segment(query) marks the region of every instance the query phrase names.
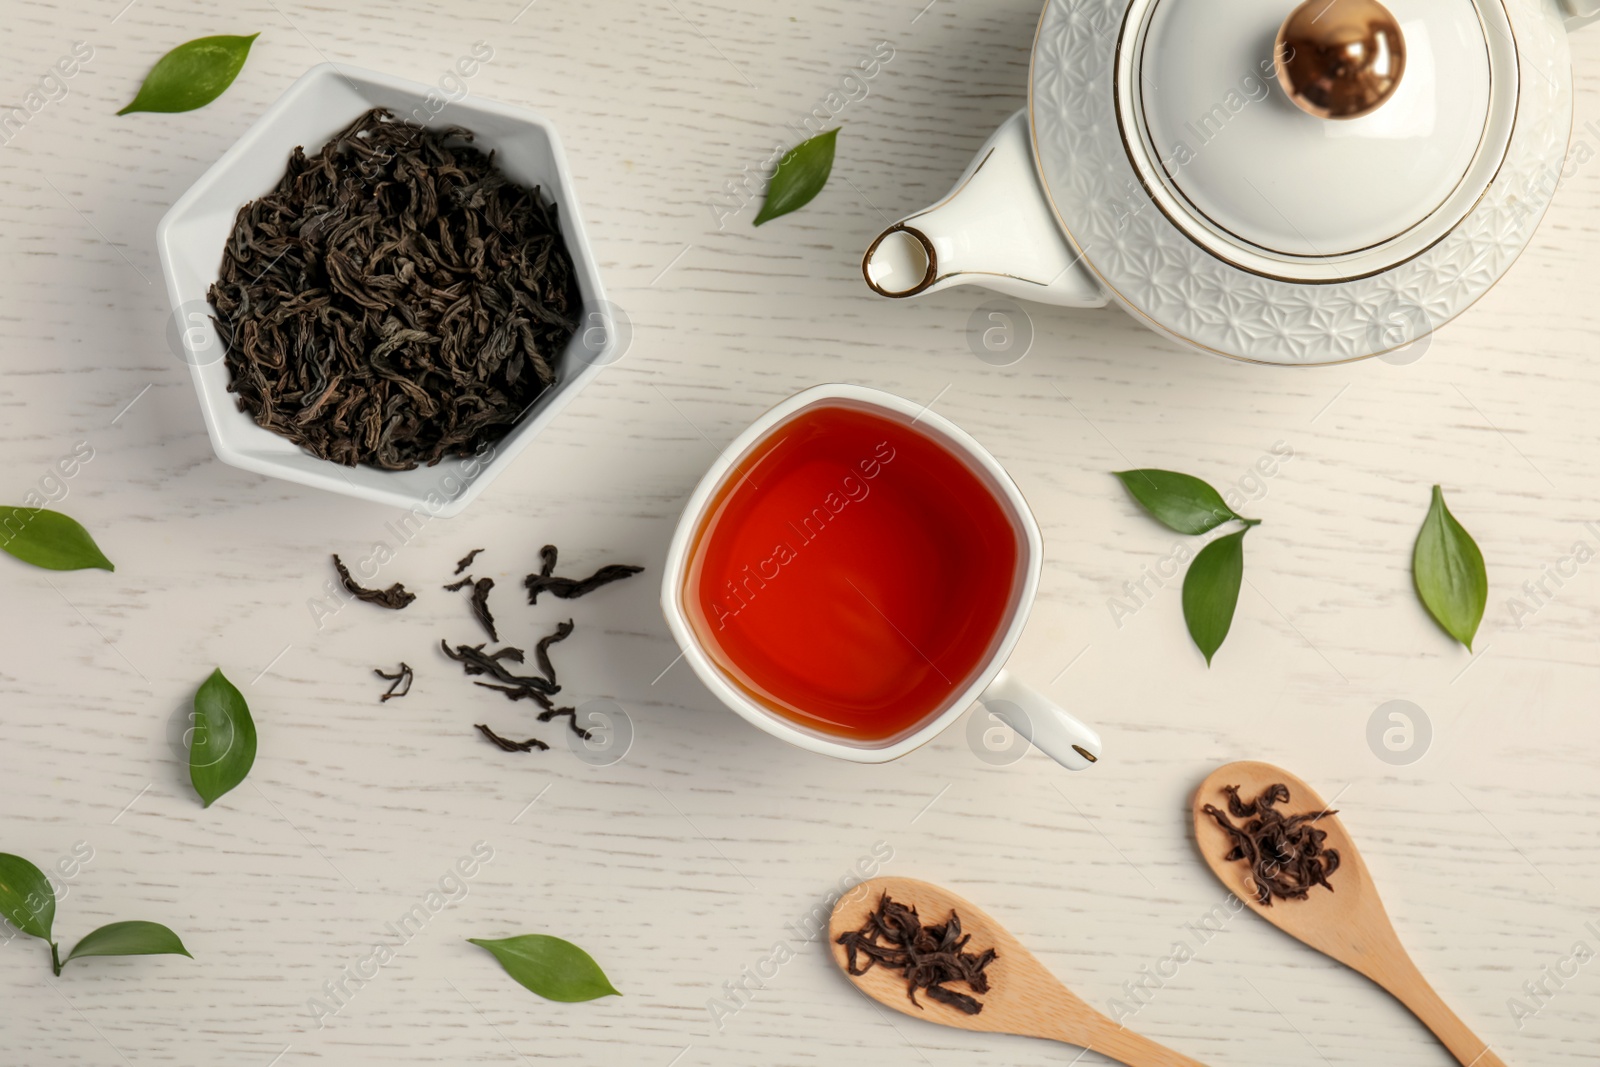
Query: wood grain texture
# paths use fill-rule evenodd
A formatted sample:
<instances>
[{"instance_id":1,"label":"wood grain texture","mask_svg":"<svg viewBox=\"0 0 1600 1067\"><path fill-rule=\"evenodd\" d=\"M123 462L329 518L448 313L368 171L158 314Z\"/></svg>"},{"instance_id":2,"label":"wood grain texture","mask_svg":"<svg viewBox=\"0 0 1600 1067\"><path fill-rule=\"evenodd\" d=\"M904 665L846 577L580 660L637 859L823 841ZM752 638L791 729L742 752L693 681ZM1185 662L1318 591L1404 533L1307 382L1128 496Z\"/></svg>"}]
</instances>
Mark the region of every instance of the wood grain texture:
<instances>
[{"instance_id":1,"label":"wood grain texture","mask_svg":"<svg viewBox=\"0 0 1600 1067\"><path fill-rule=\"evenodd\" d=\"M1574 162L1534 243L1504 281L1412 363L1276 370L1211 360L1169 346L1120 313L1028 308L1032 348L1008 368L976 359L967 330L987 295L962 289L903 304L873 298L859 279L859 254L886 222L941 196L991 130L1023 101L1037 0L768 4L727 0L451 5L172 0L8 1L0 41L0 103L17 104L79 40L95 57L0 149L0 494L18 500L81 442L94 449L57 504L91 528L118 571L47 575L0 558L0 847L50 868L82 842L94 856L66 886L56 925L64 941L119 918L167 923L196 957L87 960L54 980L36 943L0 947L0 1062L42 1065L433 1065L479 1063L1038 1065L1062 1063L1057 1047L891 1019L849 989L811 937L841 884L872 872L921 877L981 901L1090 1005L1207 1064L1447 1067L1451 1058L1370 983L1262 924L1231 915L1192 843L1187 799L1212 766L1247 757L1290 766L1336 795L1407 945L1444 996L1511 1065L1589 1065L1600 1026L1600 963L1572 964L1577 943L1598 951L1600 562L1573 563L1575 542L1600 549L1594 413L1600 406L1600 306L1592 294L1600 226L1600 161ZM496 49L470 91L542 111L561 129L610 297L632 320L632 345L466 514L395 537L392 511L245 474L213 458L185 365L172 353L152 234L162 213L301 72L328 58L434 83L480 38ZM770 403L826 380L860 382L929 402L993 449L1032 502L1046 539L1041 595L1011 667L1102 730L1108 758L1070 776L1036 753L1001 767L975 757L965 723L895 765L854 767L799 753L739 723L675 659L653 586L680 505L717 451ZM528 639L571 616L579 631L556 650L574 699L615 701L633 721L632 748L611 766L585 765L523 709L473 687L437 652L438 639L479 640L462 600L439 590L466 549L481 547L503 633ZM1183 632L1177 578L1160 574L1178 539L1142 516L1107 471L1174 467L1243 493L1254 518L1238 618L1209 672ZM758 167L882 40L894 56L845 108L834 180L805 210L753 230L754 203L727 214L727 183ZM1486 554L1492 598L1472 657L1437 630L1410 589L1409 550L1436 481ZM219 665L249 698L261 737L248 783L203 812L170 739L197 685ZM205 110L115 117L159 54L196 35L263 31L238 82ZM625 995L586 1005L548 1005L514 984L464 938L546 931L583 944ZM320 625L307 605L330 577L329 551L361 558L383 541L395 552L380 574L422 594L404 613L351 604ZM572 566L641 562L648 573L579 602L529 607L510 594L550 541ZM494 855L370 980L344 979L480 840ZM1368 746L1373 713L1397 698L1423 709L1433 733L1424 759L1396 766ZM1600 31L1574 35L1578 140L1599 150ZM475 721L557 743L545 755L500 754L471 730ZM373 667L417 666L412 695L380 705ZM307 1003L343 979L348 1004L319 1026Z\"/></svg>"}]
</instances>

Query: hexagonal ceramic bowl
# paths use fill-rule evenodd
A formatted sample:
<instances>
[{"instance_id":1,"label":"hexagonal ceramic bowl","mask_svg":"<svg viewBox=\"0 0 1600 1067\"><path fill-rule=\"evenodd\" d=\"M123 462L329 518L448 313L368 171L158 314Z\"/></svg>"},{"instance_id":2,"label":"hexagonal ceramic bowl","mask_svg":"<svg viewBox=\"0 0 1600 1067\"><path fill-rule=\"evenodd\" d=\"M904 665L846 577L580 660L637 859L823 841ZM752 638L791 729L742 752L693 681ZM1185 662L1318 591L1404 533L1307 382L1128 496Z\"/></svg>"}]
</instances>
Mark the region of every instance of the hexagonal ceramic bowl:
<instances>
[{"instance_id":1,"label":"hexagonal ceramic bowl","mask_svg":"<svg viewBox=\"0 0 1600 1067\"><path fill-rule=\"evenodd\" d=\"M437 87L340 65L322 64L305 73L174 205L158 224L157 241L173 315L168 332L173 351L188 362L215 452L226 464L375 502L447 516L461 512L605 365L617 356L617 334L583 226L565 155L552 125L524 109L469 97L447 103L436 115L425 101L443 99ZM316 458L290 441L257 425L249 414L239 411L206 293L218 276L225 244L241 205L270 191L282 177L291 152L298 145L313 153L364 111L387 106L398 118L425 119L431 128L458 126L474 132L476 147L494 152L497 165L515 182L537 186L554 202L583 302L581 324L558 361L558 382L534 403L508 435L474 456L402 472L347 466Z\"/></svg>"}]
</instances>

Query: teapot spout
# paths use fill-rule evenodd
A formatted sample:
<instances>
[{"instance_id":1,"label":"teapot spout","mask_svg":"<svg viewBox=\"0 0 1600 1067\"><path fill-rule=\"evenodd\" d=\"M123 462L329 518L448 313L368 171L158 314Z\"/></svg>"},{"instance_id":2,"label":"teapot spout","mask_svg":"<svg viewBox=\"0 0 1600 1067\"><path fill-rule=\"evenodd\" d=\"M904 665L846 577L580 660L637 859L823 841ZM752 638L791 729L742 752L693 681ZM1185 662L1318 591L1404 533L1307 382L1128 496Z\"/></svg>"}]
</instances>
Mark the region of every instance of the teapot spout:
<instances>
[{"instance_id":1,"label":"teapot spout","mask_svg":"<svg viewBox=\"0 0 1600 1067\"><path fill-rule=\"evenodd\" d=\"M884 297L905 298L964 284L981 286L1022 300L1076 307L1102 307L1109 296L1064 236L1047 200L1035 168L1025 109L1012 115L984 145L950 193L941 202L896 222L876 239L863 257L862 271L869 288Z\"/></svg>"}]
</instances>

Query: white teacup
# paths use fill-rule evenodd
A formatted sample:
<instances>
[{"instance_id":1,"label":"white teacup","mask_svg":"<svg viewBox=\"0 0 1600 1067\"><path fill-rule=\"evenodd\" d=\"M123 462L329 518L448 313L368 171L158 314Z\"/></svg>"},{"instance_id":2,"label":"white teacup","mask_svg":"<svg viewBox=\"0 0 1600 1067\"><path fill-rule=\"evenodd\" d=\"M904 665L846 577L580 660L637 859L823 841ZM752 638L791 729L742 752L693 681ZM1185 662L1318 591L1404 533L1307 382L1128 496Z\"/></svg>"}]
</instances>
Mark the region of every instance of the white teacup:
<instances>
[{"instance_id":1,"label":"white teacup","mask_svg":"<svg viewBox=\"0 0 1600 1067\"><path fill-rule=\"evenodd\" d=\"M987 709L1063 766L1078 770L1098 761L1102 751L1099 734L1003 669L1022 631L1037 591L1042 561L1042 536L1022 494L996 459L973 438L941 415L890 393L852 385L830 384L805 390L770 409L730 444L696 487L682 515L667 554L662 594L664 615L686 659L703 683L725 704L757 727L804 749L860 763L885 763L916 749L953 724L973 703L981 701ZM880 741L862 741L821 732L794 721L757 700L725 673L693 628L685 601L693 540L731 471L772 431L809 409L842 401L914 427L964 463L990 492L1009 520L1017 539L1017 566L1008 608L980 663L911 729Z\"/></svg>"}]
</instances>

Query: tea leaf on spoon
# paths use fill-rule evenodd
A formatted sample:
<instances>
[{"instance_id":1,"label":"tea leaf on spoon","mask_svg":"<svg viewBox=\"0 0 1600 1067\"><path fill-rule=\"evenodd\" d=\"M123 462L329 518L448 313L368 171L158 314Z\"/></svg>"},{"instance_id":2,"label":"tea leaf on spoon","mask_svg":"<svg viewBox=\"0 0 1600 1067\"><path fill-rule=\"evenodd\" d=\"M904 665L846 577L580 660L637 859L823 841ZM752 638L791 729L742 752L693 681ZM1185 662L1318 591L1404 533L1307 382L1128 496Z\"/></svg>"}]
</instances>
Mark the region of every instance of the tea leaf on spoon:
<instances>
[{"instance_id":1,"label":"tea leaf on spoon","mask_svg":"<svg viewBox=\"0 0 1600 1067\"><path fill-rule=\"evenodd\" d=\"M56 899L54 889L42 871L25 858L0 852L0 916L24 933L47 942L51 940Z\"/></svg>"},{"instance_id":2,"label":"tea leaf on spoon","mask_svg":"<svg viewBox=\"0 0 1600 1067\"><path fill-rule=\"evenodd\" d=\"M568 941L548 935L529 934L498 940L467 939L472 943L489 951L516 981L541 997L558 1002L583 1002L610 995L621 995L611 984L598 964L582 949Z\"/></svg>"},{"instance_id":3,"label":"tea leaf on spoon","mask_svg":"<svg viewBox=\"0 0 1600 1067\"><path fill-rule=\"evenodd\" d=\"M94 956L125 956L155 954L178 954L192 958L176 934L162 924L144 921L126 921L108 924L97 929L81 939L62 963L70 962L74 958Z\"/></svg>"},{"instance_id":4,"label":"tea leaf on spoon","mask_svg":"<svg viewBox=\"0 0 1600 1067\"><path fill-rule=\"evenodd\" d=\"M257 737L254 723L242 694L223 675L219 668L201 685L194 698L194 727L190 752L190 780L206 807L241 783L252 768L257 750Z\"/></svg>"},{"instance_id":5,"label":"tea leaf on spoon","mask_svg":"<svg viewBox=\"0 0 1600 1067\"><path fill-rule=\"evenodd\" d=\"M62 571L96 568L114 572L115 567L102 552L84 527L66 515L44 509L0 506L0 549L23 561L41 568Z\"/></svg>"},{"instance_id":6,"label":"tea leaf on spoon","mask_svg":"<svg viewBox=\"0 0 1600 1067\"><path fill-rule=\"evenodd\" d=\"M1485 563L1480 550L1471 536L1452 515L1445 503L1441 487L1434 485L1429 511L1419 532L1413 555L1413 573L1416 589L1425 607L1445 631L1469 649L1485 611L1488 589Z\"/></svg>"},{"instance_id":7,"label":"tea leaf on spoon","mask_svg":"<svg viewBox=\"0 0 1600 1067\"><path fill-rule=\"evenodd\" d=\"M1136 501L1156 519L1177 532L1192 535L1203 534L1230 520L1238 520L1249 526L1257 525L1260 520L1245 519L1234 512L1215 489L1200 479L1180 473L1155 468L1114 472Z\"/></svg>"},{"instance_id":8,"label":"tea leaf on spoon","mask_svg":"<svg viewBox=\"0 0 1600 1067\"><path fill-rule=\"evenodd\" d=\"M821 192L830 176L835 156L836 140L839 130L836 128L817 135L798 145L783 156L769 183L764 204L752 224L756 226L801 208Z\"/></svg>"},{"instance_id":9,"label":"tea leaf on spoon","mask_svg":"<svg viewBox=\"0 0 1600 1067\"><path fill-rule=\"evenodd\" d=\"M213 101L231 85L244 65L257 33L249 36L211 36L192 40L173 49L164 55L149 72L134 99L116 114L123 115L132 112L185 112L199 108Z\"/></svg>"},{"instance_id":10,"label":"tea leaf on spoon","mask_svg":"<svg viewBox=\"0 0 1600 1067\"><path fill-rule=\"evenodd\" d=\"M1191 638L1204 655L1208 665L1230 631L1242 582L1243 568L1242 542L1248 528L1217 538L1203 547L1192 562L1185 576L1182 592L1183 611Z\"/></svg>"}]
</instances>

